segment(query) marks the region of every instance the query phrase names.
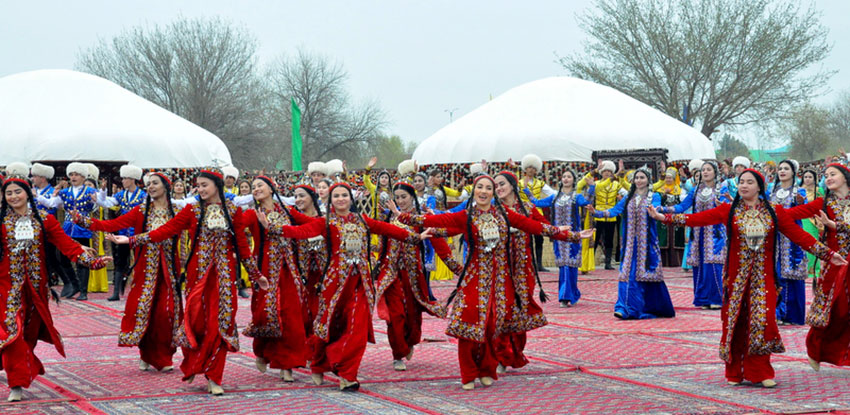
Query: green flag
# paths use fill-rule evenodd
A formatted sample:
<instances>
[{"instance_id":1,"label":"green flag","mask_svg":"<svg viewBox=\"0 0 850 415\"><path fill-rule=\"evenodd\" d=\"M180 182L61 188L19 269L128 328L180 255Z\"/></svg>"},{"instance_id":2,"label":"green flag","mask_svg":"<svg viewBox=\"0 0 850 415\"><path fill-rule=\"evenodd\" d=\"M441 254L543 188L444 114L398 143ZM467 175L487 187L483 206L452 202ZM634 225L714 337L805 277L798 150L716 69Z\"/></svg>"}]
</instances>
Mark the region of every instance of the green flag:
<instances>
[{"instance_id":1,"label":"green flag","mask_svg":"<svg viewBox=\"0 0 850 415\"><path fill-rule=\"evenodd\" d=\"M293 98L291 98L291 118L292 122L291 126L292 136L291 146L292 154L292 171L302 171L302 140L300 131L301 117L301 112Z\"/></svg>"}]
</instances>

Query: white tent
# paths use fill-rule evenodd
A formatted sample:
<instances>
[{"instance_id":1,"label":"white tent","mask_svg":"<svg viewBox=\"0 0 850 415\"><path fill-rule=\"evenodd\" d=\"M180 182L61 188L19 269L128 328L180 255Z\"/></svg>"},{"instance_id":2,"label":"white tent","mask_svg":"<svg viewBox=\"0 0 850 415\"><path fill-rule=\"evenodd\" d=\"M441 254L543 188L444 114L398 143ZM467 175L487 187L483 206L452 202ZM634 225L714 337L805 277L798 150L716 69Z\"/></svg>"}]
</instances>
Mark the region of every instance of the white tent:
<instances>
[{"instance_id":1,"label":"white tent","mask_svg":"<svg viewBox=\"0 0 850 415\"><path fill-rule=\"evenodd\" d=\"M197 167L231 163L230 153L223 142L215 135L107 80L93 75L67 70L39 70L0 77L0 166L15 162L86 160L96 162L128 162L144 168Z\"/></svg>"},{"instance_id":2,"label":"white tent","mask_svg":"<svg viewBox=\"0 0 850 415\"><path fill-rule=\"evenodd\" d=\"M715 158L712 142L697 130L612 88L570 77L551 77L519 85L444 127L425 140L416 149L412 157L421 165L447 163L467 163L483 159L495 161L518 160L526 154L533 153L548 161L592 161L592 151L662 148L668 149L668 159L675 160Z\"/></svg>"}]
</instances>

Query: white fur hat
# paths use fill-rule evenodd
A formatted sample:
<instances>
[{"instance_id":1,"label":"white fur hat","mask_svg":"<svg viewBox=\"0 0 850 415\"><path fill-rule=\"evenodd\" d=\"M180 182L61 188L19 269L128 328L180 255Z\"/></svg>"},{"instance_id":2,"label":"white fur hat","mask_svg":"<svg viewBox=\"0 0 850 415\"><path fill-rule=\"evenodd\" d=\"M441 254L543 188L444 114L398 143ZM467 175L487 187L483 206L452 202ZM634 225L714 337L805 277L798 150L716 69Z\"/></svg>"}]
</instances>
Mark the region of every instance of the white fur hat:
<instances>
[{"instance_id":1,"label":"white fur hat","mask_svg":"<svg viewBox=\"0 0 850 415\"><path fill-rule=\"evenodd\" d=\"M327 175L325 162L324 163L320 161L313 161L315 162L310 162L307 167L307 173L310 174L317 172Z\"/></svg>"},{"instance_id":2,"label":"white fur hat","mask_svg":"<svg viewBox=\"0 0 850 415\"><path fill-rule=\"evenodd\" d=\"M795 173L796 172L799 173L799 170L800 166L798 161L794 159L789 159L789 161L793 164Z\"/></svg>"},{"instance_id":3,"label":"white fur hat","mask_svg":"<svg viewBox=\"0 0 850 415\"><path fill-rule=\"evenodd\" d=\"M239 170L233 166L225 166L221 168L222 172L224 178L231 177L238 179L239 175Z\"/></svg>"},{"instance_id":4,"label":"white fur hat","mask_svg":"<svg viewBox=\"0 0 850 415\"><path fill-rule=\"evenodd\" d=\"M745 169L750 168L751 164L751 161L747 158L742 156L738 156L734 158L733 157L732 166L733 168L739 165L744 167Z\"/></svg>"},{"instance_id":5,"label":"white fur hat","mask_svg":"<svg viewBox=\"0 0 850 415\"><path fill-rule=\"evenodd\" d=\"M704 164L704 161L700 159L692 159L688 164L688 169L691 173L692 174L697 170L701 169L703 164Z\"/></svg>"},{"instance_id":6,"label":"white fur hat","mask_svg":"<svg viewBox=\"0 0 850 415\"><path fill-rule=\"evenodd\" d=\"M83 175L88 179L90 179L96 181L99 179L99 168L94 165L95 164L89 163L84 163L85 167L86 165L87 173Z\"/></svg>"},{"instance_id":7,"label":"white fur hat","mask_svg":"<svg viewBox=\"0 0 850 415\"><path fill-rule=\"evenodd\" d=\"M51 166L46 165L39 163L34 163L30 170L30 174L34 176L38 176L43 177L49 180L53 178L55 173L55 169Z\"/></svg>"},{"instance_id":8,"label":"white fur hat","mask_svg":"<svg viewBox=\"0 0 850 415\"><path fill-rule=\"evenodd\" d=\"M542 159L538 156L534 154L526 154L522 159L521 164L521 168L524 170L529 167L535 168L538 172L542 170L543 164Z\"/></svg>"},{"instance_id":9,"label":"white fur hat","mask_svg":"<svg viewBox=\"0 0 850 415\"><path fill-rule=\"evenodd\" d=\"M604 160L601 165L600 169L600 172L608 170L609 171L613 173L617 170L616 169L614 162L609 160Z\"/></svg>"},{"instance_id":10,"label":"white fur hat","mask_svg":"<svg viewBox=\"0 0 850 415\"><path fill-rule=\"evenodd\" d=\"M415 165L415 161L411 159L407 159L398 164L397 171L400 177L406 176L415 172L416 170Z\"/></svg>"},{"instance_id":11,"label":"white fur hat","mask_svg":"<svg viewBox=\"0 0 850 415\"><path fill-rule=\"evenodd\" d=\"M472 163L469 167L469 171L471 175L475 175L483 172L483 165L480 163Z\"/></svg>"},{"instance_id":12,"label":"white fur hat","mask_svg":"<svg viewBox=\"0 0 850 415\"><path fill-rule=\"evenodd\" d=\"M151 177L153 173L151 172L149 172L143 175L142 179L145 186L149 186L148 185L150 181L150 177Z\"/></svg>"},{"instance_id":13,"label":"white fur hat","mask_svg":"<svg viewBox=\"0 0 850 415\"><path fill-rule=\"evenodd\" d=\"M141 180L143 172L141 168L133 165L128 164L120 167L119 173L121 178L130 178L136 180Z\"/></svg>"},{"instance_id":14,"label":"white fur hat","mask_svg":"<svg viewBox=\"0 0 850 415\"><path fill-rule=\"evenodd\" d=\"M66 169L66 175L70 175L70 174L74 173L82 175L83 177L87 177L88 173L88 169L86 165L82 163L77 162L69 163Z\"/></svg>"},{"instance_id":15,"label":"white fur hat","mask_svg":"<svg viewBox=\"0 0 850 415\"><path fill-rule=\"evenodd\" d=\"M6 166L5 173L6 177L15 177L20 178L27 179L29 172L29 168L25 163L21 162L12 162Z\"/></svg>"},{"instance_id":16,"label":"white fur hat","mask_svg":"<svg viewBox=\"0 0 850 415\"><path fill-rule=\"evenodd\" d=\"M344 172L343 162L338 159L334 159L325 163L326 167L326 175L331 176L335 176Z\"/></svg>"}]
</instances>

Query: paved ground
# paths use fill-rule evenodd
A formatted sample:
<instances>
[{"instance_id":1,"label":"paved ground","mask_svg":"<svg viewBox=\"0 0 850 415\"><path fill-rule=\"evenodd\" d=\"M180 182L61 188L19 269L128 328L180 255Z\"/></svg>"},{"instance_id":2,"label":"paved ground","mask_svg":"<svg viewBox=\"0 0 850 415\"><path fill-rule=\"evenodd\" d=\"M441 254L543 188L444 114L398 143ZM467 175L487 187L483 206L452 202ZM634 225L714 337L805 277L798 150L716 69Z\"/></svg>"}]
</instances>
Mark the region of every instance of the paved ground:
<instances>
[{"instance_id":1,"label":"paved ground","mask_svg":"<svg viewBox=\"0 0 850 415\"><path fill-rule=\"evenodd\" d=\"M770 390L747 386L727 387L717 347L720 333L719 311L704 311L692 307L692 278L677 269L666 269L667 282L678 314L674 319L618 321L611 315L616 295L616 274L598 271L580 278L582 300L573 308L559 308L556 301L545 304L549 325L531 333L526 352L532 363L500 379L493 387L461 391L455 344L444 333L446 322L427 317L424 324L425 342L419 346L406 372L393 372L383 321L375 319L377 345L369 345L360 371L361 393L340 393L334 377L325 377L331 383L319 388L310 384L308 371L297 371L295 384L282 383L275 369L261 375L254 367L249 338L241 338L242 352L229 355L224 384L226 396L213 398L202 390L203 382L189 385L179 381L180 373L139 372L137 349L116 347L116 335L124 303L105 302L106 294L93 294L89 302L68 301L52 306L57 325L65 339L67 358L63 359L50 347L41 344L37 351L48 371L24 393L25 402L0 405L0 413L50 413L167 414L228 413L364 413L373 414L444 413L467 414L515 413L599 413L681 414L760 413L850 413L850 370L827 366L815 374L805 362L805 327L781 327L788 353L773 356L779 387ZM238 318L242 327L249 319L248 300L240 300ZM548 294L556 294L556 274L543 274ZM437 296L445 298L454 283L435 283ZM0 372L0 396L7 396L5 374Z\"/></svg>"}]
</instances>

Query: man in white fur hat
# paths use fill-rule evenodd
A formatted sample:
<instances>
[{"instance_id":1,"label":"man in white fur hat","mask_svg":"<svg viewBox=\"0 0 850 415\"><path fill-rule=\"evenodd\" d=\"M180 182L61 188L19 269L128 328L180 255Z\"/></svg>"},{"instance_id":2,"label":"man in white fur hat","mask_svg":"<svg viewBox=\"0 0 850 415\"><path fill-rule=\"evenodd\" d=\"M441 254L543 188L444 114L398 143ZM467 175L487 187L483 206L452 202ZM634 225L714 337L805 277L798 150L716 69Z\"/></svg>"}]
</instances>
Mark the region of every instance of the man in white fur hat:
<instances>
[{"instance_id":1,"label":"man in white fur hat","mask_svg":"<svg viewBox=\"0 0 850 415\"><path fill-rule=\"evenodd\" d=\"M747 158L742 156L738 156L733 159L732 163L732 167L734 172L734 176L727 179L726 184L729 193L730 199L734 199L737 194L737 185L738 177L743 171L751 167L751 161Z\"/></svg>"},{"instance_id":2,"label":"man in white fur hat","mask_svg":"<svg viewBox=\"0 0 850 415\"><path fill-rule=\"evenodd\" d=\"M537 177L538 173L542 171L543 166L543 162L541 158L534 154L526 154L521 161L522 177L518 182L520 200L527 203L530 199L526 193L526 188L535 199L541 199L557 193L543 180ZM544 239L542 235L533 235L532 239L537 262L536 264L538 271L550 272L542 266L542 256ZM542 212L538 207L538 211L542 214Z\"/></svg>"},{"instance_id":3,"label":"man in white fur hat","mask_svg":"<svg viewBox=\"0 0 850 415\"><path fill-rule=\"evenodd\" d=\"M472 193L473 187L471 183L476 177L482 174L486 174L487 168L487 163L484 159L480 162L470 164L468 171L468 175L466 181L468 184L464 185L459 199L462 202L470 198Z\"/></svg>"},{"instance_id":4,"label":"man in white fur hat","mask_svg":"<svg viewBox=\"0 0 850 415\"><path fill-rule=\"evenodd\" d=\"M238 187L237 182L239 175L239 171L236 167L232 166L225 166L221 168L224 179L224 192L229 193L235 195L239 195L239 191Z\"/></svg>"},{"instance_id":5,"label":"man in white fur hat","mask_svg":"<svg viewBox=\"0 0 850 415\"><path fill-rule=\"evenodd\" d=\"M320 161L309 162L307 169L307 172L310 178L311 184L314 189L318 186L319 182L327 176L326 167L325 163Z\"/></svg>"},{"instance_id":6,"label":"man in white fur hat","mask_svg":"<svg viewBox=\"0 0 850 415\"><path fill-rule=\"evenodd\" d=\"M119 215L124 215L145 201L147 194L140 186L143 172L141 168L128 164L120 167L119 172L122 182L122 190L112 196L107 196L104 190L98 191L98 204L106 208L116 206L120 207ZM114 267L113 272L113 294L106 300L115 302L123 295L128 271L130 256L130 247L126 244L113 244ZM134 236L134 228L128 228L118 232L119 235Z\"/></svg>"},{"instance_id":7,"label":"man in white fur hat","mask_svg":"<svg viewBox=\"0 0 850 415\"><path fill-rule=\"evenodd\" d=\"M607 160L599 160L597 171L601 178L595 181L595 201L594 209L599 210L607 210L613 208L618 201L618 195L622 189L628 190L630 186L626 178L625 169L621 159L618 172L614 162ZM617 218L594 218L597 231L595 247L602 243L604 254L604 266L606 270L613 270L612 257L617 222ZM577 185L577 189L586 187L587 177L593 173L588 173Z\"/></svg>"},{"instance_id":8,"label":"man in white fur hat","mask_svg":"<svg viewBox=\"0 0 850 415\"><path fill-rule=\"evenodd\" d=\"M88 217L95 208L96 190L90 187L85 186L85 180L93 171L85 164L76 162L68 163L66 170L71 186L58 192L55 196L48 197L42 196L37 196L36 201L47 208L63 208L66 213L64 218L63 229L66 234L83 246L90 247L90 242L92 235L90 231L74 223L69 213L75 211ZM80 294L77 300L83 301L87 300L87 293L89 278L89 269L78 265L75 272L70 260L62 256L60 265L63 271L71 280L72 289L63 286L62 297L71 298L79 292Z\"/></svg>"}]
</instances>

